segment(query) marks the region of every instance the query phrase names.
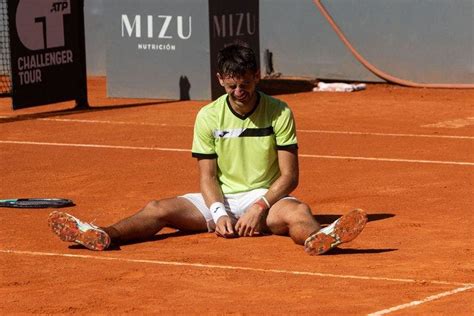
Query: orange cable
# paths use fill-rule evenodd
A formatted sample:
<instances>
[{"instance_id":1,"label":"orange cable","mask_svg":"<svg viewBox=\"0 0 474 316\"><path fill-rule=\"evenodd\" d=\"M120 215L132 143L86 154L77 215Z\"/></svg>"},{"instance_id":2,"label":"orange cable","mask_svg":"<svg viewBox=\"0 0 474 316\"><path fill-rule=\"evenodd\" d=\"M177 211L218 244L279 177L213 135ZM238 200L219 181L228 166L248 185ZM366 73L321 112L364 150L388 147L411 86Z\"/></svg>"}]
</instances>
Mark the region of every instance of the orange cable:
<instances>
[{"instance_id":1,"label":"orange cable","mask_svg":"<svg viewBox=\"0 0 474 316\"><path fill-rule=\"evenodd\" d=\"M374 74L382 79L387 81L393 83L404 86L422 88L439 88L462 89L474 89L474 84L443 84L437 83L433 84L425 83L419 83L401 79L388 74L380 70L370 63L363 57L359 54L347 39L341 30L321 2L321 0L313 0L314 4L315 4L334 30L339 37L345 45L351 52L358 61L370 71Z\"/></svg>"}]
</instances>

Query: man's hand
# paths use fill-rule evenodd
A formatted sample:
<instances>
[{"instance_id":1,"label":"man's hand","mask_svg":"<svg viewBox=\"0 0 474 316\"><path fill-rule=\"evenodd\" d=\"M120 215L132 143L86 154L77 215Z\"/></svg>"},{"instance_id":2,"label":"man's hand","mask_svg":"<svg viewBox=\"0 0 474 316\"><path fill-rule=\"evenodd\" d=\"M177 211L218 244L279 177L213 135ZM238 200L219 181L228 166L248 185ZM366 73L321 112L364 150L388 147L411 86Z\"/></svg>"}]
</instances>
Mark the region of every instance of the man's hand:
<instances>
[{"instance_id":1,"label":"man's hand","mask_svg":"<svg viewBox=\"0 0 474 316\"><path fill-rule=\"evenodd\" d=\"M267 211L258 205L254 204L247 211L237 222L235 228L239 236L252 236L261 229L262 225L266 219Z\"/></svg>"},{"instance_id":2,"label":"man's hand","mask_svg":"<svg viewBox=\"0 0 474 316\"><path fill-rule=\"evenodd\" d=\"M234 223L232 219L228 216L221 216L218 220L216 224L216 227L215 232L218 236L226 238L232 238L237 237L237 236L234 229Z\"/></svg>"}]
</instances>

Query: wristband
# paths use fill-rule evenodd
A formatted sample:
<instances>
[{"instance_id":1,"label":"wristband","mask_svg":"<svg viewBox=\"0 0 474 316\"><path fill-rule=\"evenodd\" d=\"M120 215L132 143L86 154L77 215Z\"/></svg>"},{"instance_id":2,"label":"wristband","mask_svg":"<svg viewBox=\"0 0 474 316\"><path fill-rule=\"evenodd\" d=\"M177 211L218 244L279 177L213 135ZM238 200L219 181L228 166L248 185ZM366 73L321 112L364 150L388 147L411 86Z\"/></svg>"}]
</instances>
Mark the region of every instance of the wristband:
<instances>
[{"instance_id":1,"label":"wristband","mask_svg":"<svg viewBox=\"0 0 474 316\"><path fill-rule=\"evenodd\" d=\"M269 210L271 207L271 206L268 200L265 196L261 196L261 198L264 202L268 208Z\"/></svg>"},{"instance_id":2,"label":"wristband","mask_svg":"<svg viewBox=\"0 0 474 316\"><path fill-rule=\"evenodd\" d=\"M254 201L254 205L258 205L261 209L263 211L265 211L269 209L265 203L260 199L258 200L255 202Z\"/></svg>"},{"instance_id":3,"label":"wristband","mask_svg":"<svg viewBox=\"0 0 474 316\"><path fill-rule=\"evenodd\" d=\"M218 219L223 216L227 216L228 215L225 208L224 204L220 202L214 202L210 207L211 214L214 222L215 223L217 224Z\"/></svg>"}]
</instances>

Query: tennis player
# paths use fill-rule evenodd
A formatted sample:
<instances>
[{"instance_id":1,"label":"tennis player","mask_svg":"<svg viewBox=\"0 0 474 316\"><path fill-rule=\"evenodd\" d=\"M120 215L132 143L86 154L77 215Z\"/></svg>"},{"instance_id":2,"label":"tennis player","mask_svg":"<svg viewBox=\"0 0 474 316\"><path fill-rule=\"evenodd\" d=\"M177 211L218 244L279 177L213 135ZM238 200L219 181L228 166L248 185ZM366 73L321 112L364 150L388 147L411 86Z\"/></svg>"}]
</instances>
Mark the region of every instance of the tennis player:
<instances>
[{"instance_id":1,"label":"tennis player","mask_svg":"<svg viewBox=\"0 0 474 316\"><path fill-rule=\"evenodd\" d=\"M134 240L148 240L165 227L170 227L189 232L214 232L223 238L250 237L260 234L289 235L296 244L303 245L306 252L311 255L323 254L342 243L349 242L359 235L368 220L363 210L356 209L343 216L330 225L322 229L312 214L309 206L289 194L297 187L299 176L297 139L294 119L288 104L256 90L261 75L254 53L250 48L238 45L231 45L221 50L218 55L218 69L217 78L227 93L201 109L196 117L192 150L192 156L197 158L200 176L200 193L192 193L172 198L150 202L139 212L108 227L99 227L82 221L64 212L52 212L49 217L49 227L64 241L78 243L92 250L105 250L112 244L119 244Z\"/></svg>"}]
</instances>

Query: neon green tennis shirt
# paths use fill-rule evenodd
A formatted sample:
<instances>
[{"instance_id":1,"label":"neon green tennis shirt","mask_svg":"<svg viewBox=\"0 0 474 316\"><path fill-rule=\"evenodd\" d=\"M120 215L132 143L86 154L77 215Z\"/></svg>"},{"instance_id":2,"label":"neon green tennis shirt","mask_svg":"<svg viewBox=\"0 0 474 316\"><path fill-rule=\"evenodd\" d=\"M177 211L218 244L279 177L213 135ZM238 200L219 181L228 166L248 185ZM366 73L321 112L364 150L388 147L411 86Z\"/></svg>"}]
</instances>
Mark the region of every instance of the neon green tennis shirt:
<instances>
[{"instance_id":1,"label":"neon green tennis shirt","mask_svg":"<svg viewBox=\"0 0 474 316\"><path fill-rule=\"evenodd\" d=\"M297 147L296 127L292 113L286 103L258 91L257 105L253 111L243 116L235 112L230 105L226 94L201 109L196 117L192 150L192 156L201 159L217 159L218 177L223 193L237 193L259 188L269 188L274 181L280 176L277 153L278 150L286 150Z\"/></svg>"}]
</instances>

